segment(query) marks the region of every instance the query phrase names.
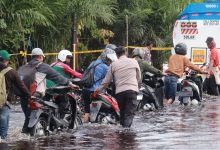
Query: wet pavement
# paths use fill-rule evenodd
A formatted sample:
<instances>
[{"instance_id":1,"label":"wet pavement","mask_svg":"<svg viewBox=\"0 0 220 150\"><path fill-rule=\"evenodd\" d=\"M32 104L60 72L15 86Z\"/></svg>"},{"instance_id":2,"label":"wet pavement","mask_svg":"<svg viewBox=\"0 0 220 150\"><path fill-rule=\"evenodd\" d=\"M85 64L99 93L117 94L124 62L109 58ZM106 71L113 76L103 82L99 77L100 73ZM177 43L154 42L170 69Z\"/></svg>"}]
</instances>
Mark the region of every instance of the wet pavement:
<instances>
[{"instance_id":1,"label":"wet pavement","mask_svg":"<svg viewBox=\"0 0 220 150\"><path fill-rule=\"evenodd\" d=\"M119 150L126 149L134 150L138 149L142 150L151 149L176 149L180 150L185 149L207 149L220 150L220 101L219 97L213 97L205 95L205 100L201 105L186 107L180 106L176 103L171 106L166 107L162 110L157 112L138 112L135 118L131 130L126 130L118 126L108 125L86 124L81 127L72 133L66 133L68 132L61 133L47 137L43 137L36 139L31 139L27 136L20 135L20 132L24 117L19 107L18 106L14 107L11 113L9 135L8 143L0 143L0 150L5 150L9 149L16 150L49 150L53 149L60 150L70 150L74 149L97 150L101 149L106 150Z\"/></svg>"}]
</instances>

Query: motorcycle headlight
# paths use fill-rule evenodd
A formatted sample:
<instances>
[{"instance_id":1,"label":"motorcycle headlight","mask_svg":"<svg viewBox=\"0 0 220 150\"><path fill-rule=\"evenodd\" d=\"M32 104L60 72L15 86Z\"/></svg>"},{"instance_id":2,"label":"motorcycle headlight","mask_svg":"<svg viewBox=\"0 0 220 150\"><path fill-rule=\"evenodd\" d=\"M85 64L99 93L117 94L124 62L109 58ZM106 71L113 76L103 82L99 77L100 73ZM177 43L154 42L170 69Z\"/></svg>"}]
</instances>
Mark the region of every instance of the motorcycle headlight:
<instances>
[{"instance_id":1,"label":"motorcycle headlight","mask_svg":"<svg viewBox=\"0 0 220 150\"><path fill-rule=\"evenodd\" d=\"M141 88L138 90L142 90L141 91L145 89L142 85Z\"/></svg>"}]
</instances>

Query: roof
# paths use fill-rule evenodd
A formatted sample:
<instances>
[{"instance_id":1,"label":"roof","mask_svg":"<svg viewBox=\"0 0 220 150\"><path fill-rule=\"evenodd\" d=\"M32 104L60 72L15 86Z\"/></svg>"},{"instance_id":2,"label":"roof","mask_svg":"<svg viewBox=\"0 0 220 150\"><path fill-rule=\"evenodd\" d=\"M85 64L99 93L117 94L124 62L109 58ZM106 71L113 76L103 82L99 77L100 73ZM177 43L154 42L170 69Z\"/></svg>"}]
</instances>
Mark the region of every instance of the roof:
<instances>
[{"instance_id":1,"label":"roof","mask_svg":"<svg viewBox=\"0 0 220 150\"><path fill-rule=\"evenodd\" d=\"M190 4L184 9L180 15L179 14L178 20L210 20L219 19L220 21L220 2L216 3L204 3Z\"/></svg>"}]
</instances>

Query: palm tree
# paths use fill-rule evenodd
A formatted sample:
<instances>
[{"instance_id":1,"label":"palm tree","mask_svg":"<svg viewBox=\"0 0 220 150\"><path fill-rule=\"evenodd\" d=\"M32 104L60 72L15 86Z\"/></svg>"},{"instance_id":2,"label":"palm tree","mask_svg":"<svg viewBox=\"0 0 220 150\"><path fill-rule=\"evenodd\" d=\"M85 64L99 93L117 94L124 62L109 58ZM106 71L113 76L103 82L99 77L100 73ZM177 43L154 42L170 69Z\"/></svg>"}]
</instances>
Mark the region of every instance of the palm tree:
<instances>
[{"instance_id":1,"label":"palm tree","mask_svg":"<svg viewBox=\"0 0 220 150\"><path fill-rule=\"evenodd\" d=\"M53 13L47 8L49 7L42 7L44 4L39 0L15 0L11 1L5 0L1 0L0 3L0 8L1 26L5 27L0 29L2 34L0 36L2 40L1 41L0 45L8 47L11 49L17 50L15 49L25 48L25 44L24 43L26 34L29 34L34 31L34 26L42 25L43 26L51 26L51 24L50 19L54 17Z\"/></svg>"},{"instance_id":2,"label":"palm tree","mask_svg":"<svg viewBox=\"0 0 220 150\"><path fill-rule=\"evenodd\" d=\"M72 20L72 24L75 20L75 26L77 33L77 35L81 35L84 29L95 30L97 29L98 23L103 23L108 25L113 24L114 20L115 22L114 12L116 12L116 1L114 0L72 0L67 3L67 14Z\"/></svg>"},{"instance_id":3,"label":"palm tree","mask_svg":"<svg viewBox=\"0 0 220 150\"><path fill-rule=\"evenodd\" d=\"M72 0L67 2L67 14L71 20L73 26L72 29L72 41L76 44L77 39L77 35L79 37L85 29L89 29L90 33L91 34L93 30L97 31L98 27L98 24L104 24L108 25L113 24L114 20L115 22L114 12L116 12L116 1L114 0Z\"/></svg>"}]
</instances>

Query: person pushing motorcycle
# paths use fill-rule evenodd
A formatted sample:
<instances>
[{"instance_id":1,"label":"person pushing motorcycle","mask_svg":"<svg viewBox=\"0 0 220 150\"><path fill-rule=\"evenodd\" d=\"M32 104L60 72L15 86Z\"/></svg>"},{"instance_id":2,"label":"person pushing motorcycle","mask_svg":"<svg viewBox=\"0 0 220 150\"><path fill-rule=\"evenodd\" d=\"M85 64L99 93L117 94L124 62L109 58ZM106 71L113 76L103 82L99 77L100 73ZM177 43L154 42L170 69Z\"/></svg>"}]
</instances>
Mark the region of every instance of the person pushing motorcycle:
<instances>
[{"instance_id":1,"label":"person pushing motorcycle","mask_svg":"<svg viewBox=\"0 0 220 150\"><path fill-rule=\"evenodd\" d=\"M143 80L143 76L145 72L149 72L154 74L157 75L165 75L165 74L161 72L161 71L156 68L155 68L148 63L148 61L144 60L143 59L144 55L144 51L140 48L135 48L132 53L132 57L136 60L137 60L138 64L139 64L142 76L142 80Z\"/></svg>"},{"instance_id":2,"label":"person pushing motorcycle","mask_svg":"<svg viewBox=\"0 0 220 150\"><path fill-rule=\"evenodd\" d=\"M141 81L141 75L140 68L136 60L129 58L127 58L125 48L121 46L118 46L115 51L117 55L118 59L118 61L114 62L110 65L109 69L104 79L101 84L95 91L97 93L101 92L105 87L106 89L111 82L112 82L113 77L114 79L116 90L116 99L119 105L120 111L120 124L124 127L130 127L132 124L135 113L135 111L137 107L137 94L139 91L139 85Z\"/></svg>"},{"instance_id":3,"label":"person pushing motorcycle","mask_svg":"<svg viewBox=\"0 0 220 150\"><path fill-rule=\"evenodd\" d=\"M98 58L98 59L94 61L90 64L88 68L94 66L92 65L96 66L94 70L94 82L92 86L90 87L84 87L83 90L82 95L85 105L85 113L83 119L84 122L88 122L90 117L90 104L91 102L90 97L91 93L93 93L97 87L99 87L106 74L108 70L108 66L113 62L117 60L117 58L116 54L114 50L109 48L105 48L105 49Z\"/></svg>"},{"instance_id":4,"label":"person pushing motorcycle","mask_svg":"<svg viewBox=\"0 0 220 150\"><path fill-rule=\"evenodd\" d=\"M72 58L72 53L68 50L61 50L58 54L58 60L55 62L51 64L51 67L56 71L66 78L68 78L68 79L72 77L80 78L81 80L82 74L74 70L68 65ZM56 85L53 81L49 80L47 80L46 85L47 83L47 88L48 88L52 87Z\"/></svg>"},{"instance_id":5,"label":"person pushing motorcycle","mask_svg":"<svg viewBox=\"0 0 220 150\"><path fill-rule=\"evenodd\" d=\"M34 48L31 53L32 57L32 60L27 64L33 67L37 67L35 66L38 65L37 69L37 73L39 73L41 77L42 81L39 83L38 84L36 91L33 92L33 95L43 97L46 89L46 79L49 79L56 83L60 85L68 85L73 88L78 88L78 86L71 83L73 82L70 81L54 70L53 71L52 67L45 63L43 63L45 57L43 52L42 49L38 48ZM24 124L22 129L22 133L29 133L30 129L29 131L28 125L29 121L30 109L28 108L28 104L27 102L28 100L24 101L22 101L21 106L25 116L25 119ZM23 80L25 80L24 78ZM35 80L37 80L36 78Z\"/></svg>"},{"instance_id":6,"label":"person pushing motorcycle","mask_svg":"<svg viewBox=\"0 0 220 150\"><path fill-rule=\"evenodd\" d=\"M167 102L167 104L172 104L174 101L176 96L177 84L178 78L182 77L185 68L188 67L201 73L204 73L204 71L200 68L191 63L187 57L185 56L187 53L187 48L186 44L182 43L178 43L175 47L175 52L176 54L170 56L168 63L168 69L166 70L167 76L166 76L164 81L165 85L165 90L164 88L165 94L165 102Z\"/></svg>"}]
</instances>

